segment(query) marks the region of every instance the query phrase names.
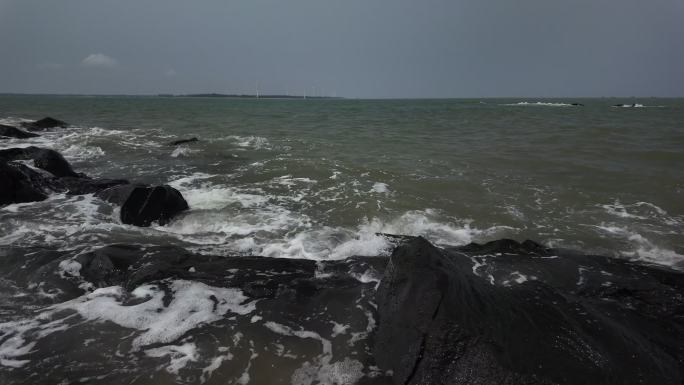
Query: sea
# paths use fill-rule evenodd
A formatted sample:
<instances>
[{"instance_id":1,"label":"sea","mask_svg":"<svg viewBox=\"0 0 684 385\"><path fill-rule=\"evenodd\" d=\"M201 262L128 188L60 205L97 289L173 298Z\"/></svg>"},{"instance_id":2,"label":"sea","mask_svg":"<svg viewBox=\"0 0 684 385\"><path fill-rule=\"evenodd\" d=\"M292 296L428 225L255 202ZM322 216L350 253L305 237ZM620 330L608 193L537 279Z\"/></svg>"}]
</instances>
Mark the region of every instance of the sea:
<instances>
[{"instance_id":1,"label":"sea","mask_svg":"<svg viewBox=\"0 0 684 385\"><path fill-rule=\"evenodd\" d=\"M41 247L64 250L94 249L111 244L177 245L197 253L217 255L250 255L321 260L346 258L355 255L388 255L393 247L380 233L422 236L438 245L450 246L508 238L520 241L528 239L550 246L684 269L684 99L640 98L549 99L543 98L382 100L332 99L249 99L208 97L0 95L0 124L14 124L49 116L69 122L70 128L46 131L40 138L0 140L0 148L35 146L56 149L79 171L98 178L124 178L133 182L170 185L181 192L191 208L165 226L137 227L120 223L118 209L92 195L72 196L56 193L43 202L15 204L0 208L0 246ZM196 137L199 141L173 147L171 141Z\"/></svg>"}]
</instances>

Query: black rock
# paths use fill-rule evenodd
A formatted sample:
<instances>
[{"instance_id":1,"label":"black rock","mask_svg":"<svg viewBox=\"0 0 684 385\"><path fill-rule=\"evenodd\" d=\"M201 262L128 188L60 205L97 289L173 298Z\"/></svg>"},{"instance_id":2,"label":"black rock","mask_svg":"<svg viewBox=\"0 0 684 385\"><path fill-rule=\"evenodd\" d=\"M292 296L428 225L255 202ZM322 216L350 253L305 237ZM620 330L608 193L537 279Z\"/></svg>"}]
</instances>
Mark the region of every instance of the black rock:
<instances>
[{"instance_id":1,"label":"black rock","mask_svg":"<svg viewBox=\"0 0 684 385\"><path fill-rule=\"evenodd\" d=\"M68 124L66 122L49 117L48 117L32 122L22 122L21 126L31 131L39 131L57 127L64 128L68 127Z\"/></svg>"},{"instance_id":2,"label":"black rock","mask_svg":"<svg viewBox=\"0 0 684 385\"><path fill-rule=\"evenodd\" d=\"M47 194L41 186L44 182L42 176L24 165L4 162L0 161L0 191L0 205L29 202L41 201L47 199Z\"/></svg>"},{"instance_id":3,"label":"black rock","mask_svg":"<svg viewBox=\"0 0 684 385\"><path fill-rule=\"evenodd\" d=\"M0 161L25 160L33 160L35 167L48 171L57 177L83 177L83 174L77 174L59 152L52 150L31 146L24 148L13 148L0 150Z\"/></svg>"},{"instance_id":4,"label":"black rock","mask_svg":"<svg viewBox=\"0 0 684 385\"><path fill-rule=\"evenodd\" d=\"M187 203L179 191L167 185L159 186L131 185L125 185L106 189L96 195L102 199L122 206L120 217L123 223L146 227L151 225L152 222L157 222L161 225L167 224L175 215L189 208Z\"/></svg>"},{"instance_id":5,"label":"black rock","mask_svg":"<svg viewBox=\"0 0 684 385\"><path fill-rule=\"evenodd\" d=\"M173 146L188 143L195 142L199 141L199 139L195 137L192 137L192 138L174 141L169 143L168 145Z\"/></svg>"},{"instance_id":6,"label":"black rock","mask_svg":"<svg viewBox=\"0 0 684 385\"><path fill-rule=\"evenodd\" d=\"M545 248L533 242L519 243L507 240L446 250L434 247L422 238L417 238L395 249L377 293L379 324L376 335L375 356L381 370L392 370L394 384L681 384L684 379L684 274L671 270L648 267L614 259Z\"/></svg>"},{"instance_id":7,"label":"black rock","mask_svg":"<svg viewBox=\"0 0 684 385\"><path fill-rule=\"evenodd\" d=\"M0 137L6 137L22 139L30 138L34 137L38 137L39 135L21 130L15 127L0 124Z\"/></svg>"},{"instance_id":8,"label":"black rock","mask_svg":"<svg viewBox=\"0 0 684 385\"><path fill-rule=\"evenodd\" d=\"M56 151L49 149L41 149L33 154L34 165L39 168L47 171L58 177L81 177L85 175L79 174L74 171L69 163L64 158L61 154Z\"/></svg>"},{"instance_id":9,"label":"black rock","mask_svg":"<svg viewBox=\"0 0 684 385\"><path fill-rule=\"evenodd\" d=\"M0 149L0 161L5 161L5 162L17 160L28 160L32 158L30 154L33 150L30 149L37 149L37 147L29 147L25 148L18 148Z\"/></svg>"},{"instance_id":10,"label":"black rock","mask_svg":"<svg viewBox=\"0 0 684 385\"><path fill-rule=\"evenodd\" d=\"M78 195L94 193L116 186L128 184L128 180L120 179L92 179L81 173L76 173L68 162L57 152L53 150L35 147L0 149L0 162L3 166L4 177L7 183L3 184L3 198L0 202L2 204L43 200L52 192L65 192L70 195ZM33 160L34 166L39 170L33 169L23 164L12 162L19 160Z\"/></svg>"},{"instance_id":11,"label":"black rock","mask_svg":"<svg viewBox=\"0 0 684 385\"><path fill-rule=\"evenodd\" d=\"M99 384L134 384L199 383L224 384L248 383L255 385L288 385L293 383L342 384L388 384L389 378L376 370L371 348L376 315L373 302L376 283L360 280L357 276L380 277L387 262L387 257L354 257L346 260L317 262L310 260L245 256L221 256L199 255L174 246L113 245L86 253L0 247L0 292L7 295L0 308L1 342L11 338L16 347L31 347L3 358L17 366L0 369L0 384L51 384L55 379L92 378ZM158 348L171 349L180 345L196 348L180 371L169 373L170 361L184 356L172 352L171 356L154 354ZM96 303L90 301L97 293L85 294L84 287L109 289L100 306L83 308L92 318L84 320L84 313L57 309ZM183 330L177 336L159 341L154 338L137 347L132 343L144 335L165 334L179 328ZM125 318L141 322L140 326L121 326L106 320L106 315L118 312ZM152 328L145 330L145 319L152 319ZM90 310L98 311L103 316L94 318ZM227 309L234 297L240 299Z\"/></svg>"}]
</instances>

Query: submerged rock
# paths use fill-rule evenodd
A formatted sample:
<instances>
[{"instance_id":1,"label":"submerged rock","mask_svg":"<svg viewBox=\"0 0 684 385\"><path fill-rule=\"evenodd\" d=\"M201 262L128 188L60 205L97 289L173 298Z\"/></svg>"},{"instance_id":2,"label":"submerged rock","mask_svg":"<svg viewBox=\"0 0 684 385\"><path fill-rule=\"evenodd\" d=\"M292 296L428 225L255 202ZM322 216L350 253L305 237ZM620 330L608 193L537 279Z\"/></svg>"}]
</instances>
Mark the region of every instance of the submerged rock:
<instances>
[{"instance_id":1,"label":"submerged rock","mask_svg":"<svg viewBox=\"0 0 684 385\"><path fill-rule=\"evenodd\" d=\"M167 224L173 217L189 208L187 203L179 191L167 185L157 186L135 185L127 185L113 187L102 191L96 195L102 199L121 206L120 218L123 223L146 227L151 225L154 222L158 222L161 226Z\"/></svg>"},{"instance_id":2,"label":"submerged rock","mask_svg":"<svg viewBox=\"0 0 684 385\"><path fill-rule=\"evenodd\" d=\"M36 121L30 122L22 122L21 126L31 131L39 131L48 129L53 128L64 128L69 127L67 123L63 121L49 117L44 118Z\"/></svg>"},{"instance_id":3,"label":"submerged rock","mask_svg":"<svg viewBox=\"0 0 684 385\"><path fill-rule=\"evenodd\" d=\"M21 130L15 127L0 124L0 137L5 137L23 139L37 137L40 135Z\"/></svg>"},{"instance_id":4,"label":"submerged rock","mask_svg":"<svg viewBox=\"0 0 684 385\"><path fill-rule=\"evenodd\" d=\"M95 193L117 186L127 185L131 182L125 179L93 179L86 177L64 177L59 179L59 187L67 192L68 195L81 195Z\"/></svg>"},{"instance_id":5,"label":"submerged rock","mask_svg":"<svg viewBox=\"0 0 684 385\"><path fill-rule=\"evenodd\" d=\"M167 145L173 146L188 143L194 142L198 142L199 140L199 139L195 137L191 137L193 138L179 140L171 142Z\"/></svg>"},{"instance_id":6,"label":"submerged rock","mask_svg":"<svg viewBox=\"0 0 684 385\"><path fill-rule=\"evenodd\" d=\"M375 357L382 370L392 370L394 384L681 384L684 376L684 275L670 270L643 266L619 260L545 248L533 242L519 243L507 240L446 250L437 248L421 238L416 238L394 251L377 293L379 323L375 345Z\"/></svg>"}]
</instances>

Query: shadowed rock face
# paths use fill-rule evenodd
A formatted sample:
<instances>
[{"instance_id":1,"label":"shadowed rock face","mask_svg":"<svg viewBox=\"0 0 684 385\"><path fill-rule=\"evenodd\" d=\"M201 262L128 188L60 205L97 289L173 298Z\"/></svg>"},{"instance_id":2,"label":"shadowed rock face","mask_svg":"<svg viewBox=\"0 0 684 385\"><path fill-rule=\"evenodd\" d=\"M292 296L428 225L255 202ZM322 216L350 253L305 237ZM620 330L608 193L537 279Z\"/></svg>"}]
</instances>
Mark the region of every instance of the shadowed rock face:
<instances>
[{"instance_id":1,"label":"shadowed rock face","mask_svg":"<svg viewBox=\"0 0 684 385\"><path fill-rule=\"evenodd\" d=\"M15 127L0 124L0 140L2 137L6 137L23 139L35 137L38 137L39 135L32 133L26 132Z\"/></svg>"},{"instance_id":2,"label":"shadowed rock face","mask_svg":"<svg viewBox=\"0 0 684 385\"><path fill-rule=\"evenodd\" d=\"M31 146L24 148L13 148L0 150L0 160L10 161L15 160L33 160L35 167L45 170L57 177L79 177L84 175L76 173L62 155L53 150Z\"/></svg>"},{"instance_id":3,"label":"shadowed rock face","mask_svg":"<svg viewBox=\"0 0 684 385\"><path fill-rule=\"evenodd\" d=\"M49 117L48 117L32 122L22 122L21 126L31 131L39 131L48 129L53 128L64 128L69 127L67 123L63 121Z\"/></svg>"},{"instance_id":4,"label":"shadowed rock face","mask_svg":"<svg viewBox=\"0 0 684 385\"><path fill-rule=\"evenodd\" d=\"M47 196L44 189L45 183L45 178L25 165L8 163L0 161L0 198L0 205L40 201L45 200Z\"/></svg>"},{"instance_id":5,"label":"shadowed rock face","mask_svg":"<svg viewBox=\"0 0 684 385\"><path fill-rule=\"evenodd\" d=\"M125 179L92 179L81 173L76 173L68 162L57 151L35 147L0 149L0 168L2 172L0 178L3 188L0 194L0 205L16 203L40 201L46 199L47 195L54 192L65 192L70 195L77 195L94 193L115 186L130 183ZM16 161L33 160L33 164L38 169L33 169Z\"/></svg>"},{"instance_id":6,"label":"shadowed rock face","mask_svg":"<svg viewBox=\"0 0 684 385\"><path fill-rule=\"evenodd\" d=\"M100 198L116 204L121 205L121 212L120 216L123 223L139 226L150 226L153 222L157 222L161 225L167 224L173 217L183 211L188 209L188 205L181 193L177 190L167 185L159 186L129 185L125 186L118 186L105 190L98 194Z\"/></svg>"},{"instance_id":7,"label":"shadowed rock face","mask_svg":"<svg viewBox=\"0 0 684 385\"><path fill-rule=\"evenodd\" d=\"M682 384L684 370L684 277L681 273L638 265L598 256L589 256L562 250L547 249L529 241L522 244L507 240L446 250L436 248L420 237L395 250L377 293L379 324L376 336L375 357L381 368L393 371L394 384Z\"/></svg>"},{"instance_id":8,"label":"shadowed rock face","mask_svg":"<svg viewBox=\"0 0 684 385\"><path fill-rule=\"evenodd\" d=\"M47 171L58 177L81 177L85 175L76 173L68 162L64 159L62 155L53 150L43 149L35 152L33 156L34 164L37 167Z\"/></svg>"}]
</instances>

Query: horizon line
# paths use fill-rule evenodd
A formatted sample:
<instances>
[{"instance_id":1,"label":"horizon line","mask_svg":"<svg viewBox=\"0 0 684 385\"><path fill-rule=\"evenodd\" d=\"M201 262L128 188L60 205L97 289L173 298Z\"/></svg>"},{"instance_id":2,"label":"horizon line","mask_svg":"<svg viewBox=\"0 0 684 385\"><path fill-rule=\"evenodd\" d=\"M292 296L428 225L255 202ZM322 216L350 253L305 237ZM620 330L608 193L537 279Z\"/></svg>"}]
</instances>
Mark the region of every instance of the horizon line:
<instances>
[{"instance_id":1,"label":"horizon line","mask_svg":"<svg viewBox=\"0 0 684 385\"><path fill-rule=\"evenodd\" d=\"M506 96L413 96L383 97L358 97L334 96L316 96L290 95L277 93L269 94L232 94L211 92L189 93L180 93L178 94L168 93L57 93L16 92L0 92L0 96L87 96L91 97L95 96L106 97L168 97L218 98L273 99L321 99L344 100L433 100L456 99L511 99L515 98L530 99L536 98L557 99L621 99L638 98L661 99L671 99L684 98L684 95L680 96L665 96L641 95L619 96L615 95L607 96Z\"/></svg>"}]
</instances>

